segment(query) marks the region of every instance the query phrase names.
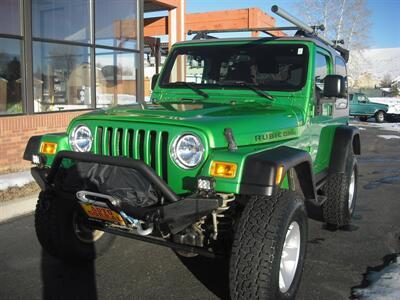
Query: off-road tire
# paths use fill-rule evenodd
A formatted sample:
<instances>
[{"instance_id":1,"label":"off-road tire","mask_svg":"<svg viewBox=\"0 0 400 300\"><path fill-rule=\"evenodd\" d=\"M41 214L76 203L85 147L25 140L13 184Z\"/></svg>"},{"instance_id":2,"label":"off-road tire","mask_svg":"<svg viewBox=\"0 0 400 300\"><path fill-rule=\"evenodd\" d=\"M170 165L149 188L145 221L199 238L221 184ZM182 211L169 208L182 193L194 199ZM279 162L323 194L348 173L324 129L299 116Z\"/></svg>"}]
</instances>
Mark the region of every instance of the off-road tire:
<instances>
[{"instance_id":1,"label":"off-road tire","mask_svg":"<svg viewBox=\"0 0 400 300\"><path fill-rule=\"evenodd\" d=\"M359 119L360 121L365 122L368 120L368 117L364 116L360 116Z\"/></svg>"},{"instance_id":2,"label":"off-road tire","mask_svg":"<svg viewBox=\"0 0 400 300\"><path fill-rule=\"evenodd\" d=\"M41 192L36 206L35 217L35 228L38 239L43 248L52 256L68 262L86 261L94 259L105 252L112 244L115 237L109 234L105 233L96 241L88 242L84 242L79 239L74 231L73 220L75 214L84 214L77 202L70 199L57 199L50 193Z\"/></svg>"},{"instance_id":3,"label":"off-road tire","mask_svg":"<svg viewBox=\"0 0 400 300\"><path fill-rule=\"evenodd\" d=\"M383 111L379 111L377 112L376 112L374 117L377 124L378 123L383 123L385 120L385 112Z\"/></svg>"},{"instance_id":4,"label":"off-road tire","mask_svg":"<svg viewBox=\"0 0 400 300\"><path fill-rule=\"evenodd\" d=\"M327 196L327 200L323 205L323 215L326 223L339 227L350 225L352 216L354 212L357 198L357 192L358 172L357 161L353 154L348 160L345 173L335 173L328 175L327 181L322 188L323 193ZM355 177L353 197L351 206L349 208L349 193L352 173L354 171Z\"/></svg>"},{"instance_id":5,"label":"off-road tire","mask_svg":"<svg viewBox=\"0 0 400 300\"><path fill-rule=\"evenodd\" d=\"M235 233L230 260L230 291L232 299L293 299L297 292L304 264L306 250L307 230L307 217L304 202L300 195L286 190L281 190L271 197L261 196L251 197L241 216ZM297 267L291 285L287 292L281 292L279 285L279 276L281 257L288 227L295 221L299 224L300 232L300 248Z\"/></svg>"}]
</instances>

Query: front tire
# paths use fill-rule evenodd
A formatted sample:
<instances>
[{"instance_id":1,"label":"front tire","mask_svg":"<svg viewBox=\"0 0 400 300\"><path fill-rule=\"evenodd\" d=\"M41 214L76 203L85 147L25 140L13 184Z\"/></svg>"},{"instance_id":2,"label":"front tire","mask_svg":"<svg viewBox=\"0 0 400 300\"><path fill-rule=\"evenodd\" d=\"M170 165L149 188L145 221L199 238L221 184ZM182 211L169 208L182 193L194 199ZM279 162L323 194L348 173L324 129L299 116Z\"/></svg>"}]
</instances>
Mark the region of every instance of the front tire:
<instances>
[{"instance_id":1,"label":"front tire","mask_svg":"<svg viewBox=\"0 0 400 300\"><path fill-rule=\"evenodd\" d=\"M85 260L85 261L94 259L108 249L112 244L114 237L101 231L90 229L83 211L74 199L57 199L50 193L40 192L35 213L35 228L38 239L43 248L52 256L65 261L72 262Z\"/></svg>"},{"instance_id":2,"label":"front tire","mask_svg":"<svg viewBox=\"0 0 400 300\"><path fill-rule=\"evenodd\" d=\"M383 123L385 120L385 112L381 111L379 111L375 113L375 121L378 123Z\"/></svg>"},{"instance_id":3,"label":"front tire","mask_svg":"<svg viewBox=\"0 0 400 300\"><path fill-rule=\"evenodd\" d=\"M293 299L297 292L305 260L307 233L307 217L303 199L296 193L286 190L282 190L271 197L261 196L251 197L242 214L235 234L230 261L230 290L232 299Z\"/></svg>"},{"instance_id":4,"label":"front tire","mask_svg":"<svg viewBox=\"0 0 400 300\"><path fill-rule=\"evenodd\" d=\"M345 173L335 173L328 175L327 181L322 189L323 193L327 196L327 199L323 206L323 211L324 219L328 224L340 227L349 225L356 206L357 194L358 170L356 158L352 155L348 162Z\"/></svg>"}]
</instances>

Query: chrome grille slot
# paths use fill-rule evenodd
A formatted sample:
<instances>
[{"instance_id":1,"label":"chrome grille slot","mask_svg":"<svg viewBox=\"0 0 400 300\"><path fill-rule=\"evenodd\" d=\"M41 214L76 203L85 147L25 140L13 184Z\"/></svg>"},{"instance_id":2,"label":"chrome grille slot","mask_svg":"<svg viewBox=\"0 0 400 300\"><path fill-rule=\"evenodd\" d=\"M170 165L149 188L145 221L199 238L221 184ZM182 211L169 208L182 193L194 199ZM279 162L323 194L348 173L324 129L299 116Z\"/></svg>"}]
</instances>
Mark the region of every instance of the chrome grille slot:
<instances>
[{"instance_id":1,"label":"chrome grille slot","mask_svg":"<svg viewBox=\"0 0 400 300\"><path fill-rule=\"evenodd\" d=\"M134 156L134 131L133 129L129 129L128 132L127 142L128 152L127 156L131 157L132 159Z\"/></svg>"},{"instance_id":2,"label":"chrome grille slot","mask_svg":"<svg viewBox=\"0 0 400 300\"><path fill-rule=\"evenodd\" d=\"M168 165L167 159L168 161L168 141L169 135L168 137L168 132L162 132L162 139L161 148L162 146L161 153L162 157L161 158L162 167L161 168L162 170L161 175L163 179L167 182L168 182L168 173L167 169Z\"/></svg>"},{"instance_id":3,"label":"chrome grille slot","mask_svg":"<svg viewBox=\"0 0 400 300\"><path fill-rule=\"evenodd\" d=\"M103 148L102 150L103 144L103 127L98 127L97 130L97 140L95 144L97 148L95 149L95 153L98 154L102 155L103 153Z\"/></svg>"},{"instance_id":4,"label":"chrome grille slot","mask_svg":"<svg viewBox=\"0 0 400 300\"><path fill-rule=\"evenodd\" d=\"M150 165L155 171L156 169L156 132L154 131L150 131L149 151L150 155Z\"/></svg>"},{"instance_id":5,"label":"chrome grille slot","mask_svg":"<svg viewBox=\"0 0 400 300\"><path fill-rule=\"evenodd\" d=\"M138 159L144 161L144 150L145 132L144 130L139 130L138 135L139 135L138 140Z\"/></svg>"},{"instance_id":6,"label":"chrome grille slot","mask_svg":"<svg viewBox=\"0 0 400 300\"><path fill-rule=\"evenodd\" d=\"M107 155L111 155L113 154L113 150L112 133L113 129L110 127L108 127L106 131L105 143L106 145L106 150L104 154Z\"/></svg>"},{"instance_id":7,"label":"chrome grille slot","mask_svg":"<svg viewBox=\"0 0 400 300\"><path fill-rule=\"evenodd\" d=\"M167 182L168 176L168 139L169 137L168 132L159 132L155 130L133 129L128 129L98 126L96 130L96 137L94 152L97 154L111 156L124 156L144 161L149 166L161 177Z\"/></svg>"}]
</instances>

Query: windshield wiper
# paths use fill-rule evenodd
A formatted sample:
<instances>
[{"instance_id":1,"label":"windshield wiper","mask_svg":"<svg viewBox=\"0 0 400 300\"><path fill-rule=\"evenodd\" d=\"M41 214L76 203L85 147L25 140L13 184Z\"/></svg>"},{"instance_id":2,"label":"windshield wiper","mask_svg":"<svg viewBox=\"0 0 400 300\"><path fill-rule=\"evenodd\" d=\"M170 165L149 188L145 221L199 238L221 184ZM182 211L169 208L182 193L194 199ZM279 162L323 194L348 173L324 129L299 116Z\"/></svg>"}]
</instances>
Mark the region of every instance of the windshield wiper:
<instances>
[{"instance_id":1,"label":"windshield wiper","mask_svg":"<svg viewBox=\"0 0 400 300\"><path fill-rule=\"evenodd\" d=\"M239 81L232 80L234 81L224 81L217 83L220 85L227 83L231 85L237 85L244 86L252 90L258 94L259 95L264 97L271 101L274 101L275 99L274 97L265 91L260 88L258 84L251 84L245 81Z\"/></svg>"},{"instance_id":2,"label":"windshield wiper","mask_svg":"<svg viewBox=\"0 0 400 300\"><path fill-rule=\"evenodd\" d=\"M174 84L183 85L191 89L197 93L199 95L204 97L205 98L209 98L209 95L203 91L199 88L192 84L193 83L182 81L178 81L173 83Z\"/></svg>"}]
</instances>

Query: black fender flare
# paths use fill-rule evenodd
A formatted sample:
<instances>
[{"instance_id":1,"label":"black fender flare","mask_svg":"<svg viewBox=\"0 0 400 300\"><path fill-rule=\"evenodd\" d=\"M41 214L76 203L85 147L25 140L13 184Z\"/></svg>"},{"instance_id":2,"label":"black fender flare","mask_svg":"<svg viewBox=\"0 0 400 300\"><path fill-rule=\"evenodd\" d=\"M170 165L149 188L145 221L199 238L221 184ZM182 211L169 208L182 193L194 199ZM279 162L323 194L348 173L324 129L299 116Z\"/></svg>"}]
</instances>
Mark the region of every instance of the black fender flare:
<instances>
[{"instance_id":1,"label":"black fender flare","mask_svg":"<svg viewBox=\"0 0 400 300\"><path fill-rule=\"evenodd\" d=\"M282 165L284 168L284 175L292 168L296 171L300 186L301 189L306 199L311 199L315 200L317 197L315 186L315 181L312 169L312 160L310 154L306 151L284 146L279 147L267 150L254 154L248 156L244 164L240 187L240 194L245 195L263 195L270 196L280 187L275 183L277 169Z\"/></svg>"},{"instance_id":2,"label":"black fender flare","mask_svg":"<svg viewBox=\"0 0 400 300\"><path fill-rule=\"evenodd\" d=\"M336 128L331 151L329 167L329 173L341 173L345 172L346 168L347 161L350 154L359 155L361 154L361 145L359 129L353 126L340 125Z\"/></svg>"}]
</instances>

